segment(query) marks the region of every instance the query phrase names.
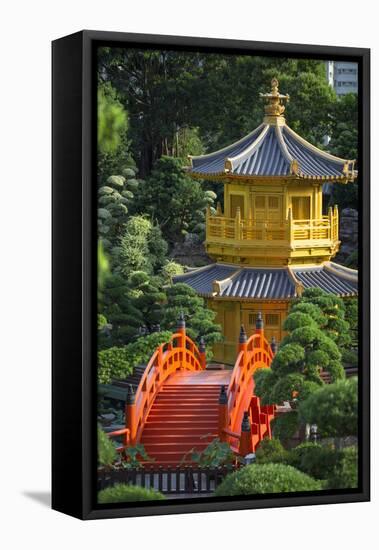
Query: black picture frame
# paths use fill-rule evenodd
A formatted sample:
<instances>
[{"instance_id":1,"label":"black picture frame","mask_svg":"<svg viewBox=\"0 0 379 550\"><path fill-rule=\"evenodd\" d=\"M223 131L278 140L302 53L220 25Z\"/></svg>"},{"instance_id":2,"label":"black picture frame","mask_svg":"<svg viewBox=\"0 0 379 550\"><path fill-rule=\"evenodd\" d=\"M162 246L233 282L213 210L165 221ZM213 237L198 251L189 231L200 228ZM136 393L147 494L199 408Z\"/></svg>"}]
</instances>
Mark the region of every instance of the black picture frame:
<instances>
[{"instance_id":1,"label":"black picture frame","mask_svg":"<svg viewBox=\"0 0 379 550\"><path fill-rule=\"evenodd\" d=\"M90 519L228 510L368 501L370 497L370 197L370 49L201 38L106 32L86 30L54 41L52 45L52 71L53 119L52 128L53 232L52 298L53 302L52 357L52 509L83 519ZM357 61L359 69L359 161L361 185L359 227L360 362L359 391L360 414L359 451L360 484L358 489L306 494L287 494L217 499L209 498L168 501L164 503L100 506L95 503L96 489L96 290L96 195L94 181L96 141L96 104L95 49L99 44L215 51L227 53L273 55Z\"/></svg>"}]
</instances>

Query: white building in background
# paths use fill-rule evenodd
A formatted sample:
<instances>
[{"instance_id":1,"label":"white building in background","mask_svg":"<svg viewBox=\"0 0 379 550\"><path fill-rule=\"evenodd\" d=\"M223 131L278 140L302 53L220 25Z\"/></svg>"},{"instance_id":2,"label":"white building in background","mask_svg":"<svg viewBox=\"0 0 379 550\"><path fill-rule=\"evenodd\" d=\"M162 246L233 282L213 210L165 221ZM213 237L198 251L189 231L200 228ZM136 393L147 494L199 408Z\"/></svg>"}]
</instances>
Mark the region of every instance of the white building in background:
<instances>
[{"instance_id":1,"label":"white building in background","mask_svg":"<svg viewBox=\"0 0 379 550\"><path fill-rule=\"evenodd\" d=\"M333 87L338 95L344 95L348 93L358 93L358 64L353 62L333 61L326 61L326 74L329 85Z\"/></svg>"}]
</instances>

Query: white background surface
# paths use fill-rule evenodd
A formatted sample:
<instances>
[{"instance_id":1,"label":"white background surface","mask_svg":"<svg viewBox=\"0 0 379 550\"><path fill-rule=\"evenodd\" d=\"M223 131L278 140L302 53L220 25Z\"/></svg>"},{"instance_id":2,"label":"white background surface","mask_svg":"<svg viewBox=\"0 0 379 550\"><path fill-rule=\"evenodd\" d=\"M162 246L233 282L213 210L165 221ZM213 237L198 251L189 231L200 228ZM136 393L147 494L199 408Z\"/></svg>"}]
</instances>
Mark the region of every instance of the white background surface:
<instances>
[{"instance_id":1,"label":"white background surface","mask_svg":"<svg viewBox=\"0 0 379 550\"><path fill-rule=\"evenodd\" d=\"M1 411L0 458L0 543L3 549L62 549L75 548L108 549L130 547L163 549L248 548L272 549L282 547L315 549L377 547L379 510L377 496L378 465L377 440L378 388L373 361L373 503L355 504L101 521L84 523L50 510L48 506L50 478L50 104L50 41L83 28L135 32L368 47L372 48L373 159L372 196L374 208L378 209L377 148L378 32L374 1L324 1L314 2L273 0L269 2L235 0L141 1L20 1L1 3L0 121L1 159L0 170L1 306L1 356L0 401ZM379 274L375 237L378 230L378 214L373 216L373 273ZM377 291L373 290L373 327L377 327ZM377 354L377 343L373 337L373 354Z\"/></svg>"}]
</instances>

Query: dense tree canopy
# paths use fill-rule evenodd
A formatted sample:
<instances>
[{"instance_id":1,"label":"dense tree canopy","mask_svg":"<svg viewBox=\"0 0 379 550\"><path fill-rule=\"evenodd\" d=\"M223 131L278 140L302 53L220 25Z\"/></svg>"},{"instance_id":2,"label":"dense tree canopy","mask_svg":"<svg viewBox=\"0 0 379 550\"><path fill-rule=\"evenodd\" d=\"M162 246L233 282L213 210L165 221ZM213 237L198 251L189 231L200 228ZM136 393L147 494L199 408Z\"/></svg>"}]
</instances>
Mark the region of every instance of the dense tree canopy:
<instances>
[{"instance_id":1,"label":"dense tree canopy","mask_svg":"<svg viewBox=\"0 0 379 550\"><path fill-rule=\"evenodd\" d=\"M358 386L357 379L354 377L347 380L341 380L333 384L327 385L319 389L307 398L300 406L300 414L307 423L316 423L321 435L327 437L342 437L352 435L357 435L358 423Z\"/></svg>"},{"instance_id":2,"label":"dense tree canopy","mask_svg":"<svg viewBox=\"0 0 379 550\"><path fill-rule=\"evenodd\" d=\"M314 143L321 145L326 134L336 141L333 146L338 147L339 120L349 120L344 114L350 107L348 100L339 106L335 93L325 79L325 66L322 61L310 60L210 54L204 53L161 51L142 51L130 49L102 48L99 52L99 82L103 85L111 82L117 93L117 97L129 115L129 134L132 144L132 150L143 178L149 175L154 164L162 155L181 156L214 150L242 137L256 127L262 120L263 107L259 97L260 92L267 92L270 81L275 75L279 80L282 92L289 93L291 97L287 110L287 118L292 128Z\"/></svg>"},{"instance_id":3,"label":"dense tree canopy","mask_svg":"<svg viewBox=\"0 0 379 550\"><path fill-rule=\"evenodd\" d=\"M164 156L157 161L151 174L146 180L140 184L136 197L135 210L139 212L145 212L159 225L166 240L171 243L181 239L187 232L204 233L205 221L205 211L207 206L212 206L216 195L211 191L205 191L201 183L192 179L183 172L183 164L180 159Z\"/></svg>"},{"instance_id":4,"label":"dense tree canopy","mask_svg":"<svg viewBox=\"0 0 379 550\"><path fill-rule=\"evenodd\" d=\"M345 330L345 325L337 325L335 316L338 320L339 305L338 298L332 296L329 301L327 294L317 289L309 289L304 294L302 299L294 303L284 324L284 329L289 332L282 341L269 369L260 369L254 374L255 384L255 392L261 399L263 404L278 404L288 401L294 406L292 412L283 415L274 420L274 434L282 440L287 440L293 435L301 423L301 418L297 407L324 384L321 374L324 371L328 372L332 381L342 380L345 376L341 361L342 356L337 342L343 338L338 329Z\"/></svg>"},{"instance_id":5,"label":"dense tree canopy","mask_svg":"<svg viewBox=\"0 0 379 550\"><path fill-rule=\"evenodd\" d=\"M214 323L215 312L205 307L204 301L192 288L185 284L177 283L167 289L167 303L165 306L162 322L162 326L166 329L171 330L175 330L180 313L183 313L186 323L186 329L189 336L195 341L199 343L201 337L203 337L206 344L209 345L222 340L220 325ZM210 351L208 346L208 353Z\"/></svg>"}]
</instances>

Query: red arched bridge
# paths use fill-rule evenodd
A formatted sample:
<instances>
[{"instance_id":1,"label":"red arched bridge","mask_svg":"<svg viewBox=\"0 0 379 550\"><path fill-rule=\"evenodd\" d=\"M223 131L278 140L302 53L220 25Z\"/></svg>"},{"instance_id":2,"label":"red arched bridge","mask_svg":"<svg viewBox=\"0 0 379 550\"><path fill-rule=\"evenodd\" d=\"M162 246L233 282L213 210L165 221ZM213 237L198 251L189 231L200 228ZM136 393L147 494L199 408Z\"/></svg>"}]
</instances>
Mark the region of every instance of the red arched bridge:
<instances>
[{"instance_id":1,"label":"red arched bridge","mask_svg":"<svg viewBox=\"0 0 379 550\"><path fill-rule=\"evenodd\" d=\"M255 333L248 338L242 326L237 357L233 370L208 370L206 364L206 352L204 342L198 347L186 334L184 318L179 319L177 331L168 342L161 345L154 352L141 378L136 391L129 390L126 401L126 428L109 433L110 437L123 437L123 445L117 450L122 451L127 447L142 443L156 465L177 466L187 455L189 462L192 448L201 453L215 437L227 443L236 454L244 456L254 451L263 437L271 437L270 422L274 415L274 406L261 406L259 398L254 395L253 373L259 368L266 368L270 366L276 348L265 339L261 315L258 315Z\"/></svg>"}]
</instances>

